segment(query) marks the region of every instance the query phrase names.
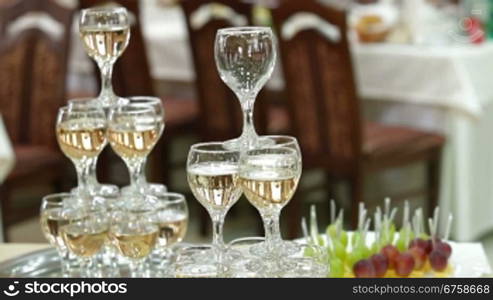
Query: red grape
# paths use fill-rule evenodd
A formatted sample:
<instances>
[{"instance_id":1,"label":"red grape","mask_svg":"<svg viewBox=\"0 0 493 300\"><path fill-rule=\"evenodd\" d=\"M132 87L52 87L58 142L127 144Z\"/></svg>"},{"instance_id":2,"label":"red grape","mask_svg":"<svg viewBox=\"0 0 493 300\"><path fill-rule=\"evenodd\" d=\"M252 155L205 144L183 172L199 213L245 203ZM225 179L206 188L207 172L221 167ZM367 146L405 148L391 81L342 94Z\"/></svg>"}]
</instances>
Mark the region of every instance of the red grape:
<instances>
[{"instance_id":1,"label":"red grape","mask_svg":"<svg viewBox=\"0 0 493 300\"><path fill-rule=\"evenodd\" d=\"M447 259L451 256L452 250L451 246L448 243L439 241L435 243L434 250L436 250L442 252L447 258Z\"/></svg>"},{"instance_id":2,"label":"red grape","mask_svg":"<svg viewBox=\"0 0 493 300\"><path fill-rule=\"evenodd\" d=\"M369 259L365 259L357 262L353 267L353 271L356 277L361 278L369 278L376 277L376 272L374 267L372 263Z\"/></svg>"},{"instance_id":3,"label":"red grape","mask_svg":"<svg viewBox=\"0 0 493 300\"><path fill-rule=\"evenodd\" d=\"M426 243L425 251L428 256L432 251L433 249L433 243L431 239L429 239L425 241Z\"/></svg>"},{"instance_id":4,"label":"red grape","mask_svg":"<svg viewBox=\"0 0 493 300\"><path fill-rule=\"evenodd\" d=\"M387 272L388 266L389 264L388 259L385 255L381 254L375 254L370 258L375 270L375 272L377 277L384 277L385 273Z\"/></svg>"},{"instance_id":5,"label":"red grape","mask_svg":"<svg viewBox=\"0 0 493 300\"><path fill-rule=\"evenodd\" d=\"M391 245L388 245L383 248L382 247L381 253L387 257L388 261L388 268L391 269L395 268L395 260L399 254L399 252L397 248L395 246Z\"/></svg>"},{"instance_id":6,"label":"red grape","mask_svg":"<svg viewBox=\"0 0 493 300\"><path fill-rule=\"evenodd\" d=\"M438 250L433 250L430 255L429 258L430 263L433 270L440 272L445 270L447 266L448 262L448 260L445 253L442 252Z\"/></svg>"},{"instance_id":7,"label":"red grape","mask_svg":"<svg viewBox=\"0 0 493 300\"><path fill-rule=\"evenodd\" d=\"M408 277L414 269L415 263L413 256L410 253L406 252L405 253L399 254L395 262L395 270L397 275L403 277Z\"/></svg>"},{"instance_id":8,"label":"red grape","mask_svg":"<svg viewBox=\"0 0 493 300\"><path fill-rule=\"evenodd\" d=\"M415 263L415 267L413 267L417 270L421 270L424 267L427 257L426 253L424 249L416 245L412 247L411 247L408 252L409 253L413 256Z\"/></svg>"},{"instance_id":9,"label":"red grape","mask_svg":"<svg viewBox=\"0 0 493 300\"><path fill-rule=\"evenodd\" d=\"M425 250L426 249L428 245L427 241L421 238L415 238L415 239L411 241L408 247L408 248L417 247L421 248Z\"/></svg>"}]
</instances>

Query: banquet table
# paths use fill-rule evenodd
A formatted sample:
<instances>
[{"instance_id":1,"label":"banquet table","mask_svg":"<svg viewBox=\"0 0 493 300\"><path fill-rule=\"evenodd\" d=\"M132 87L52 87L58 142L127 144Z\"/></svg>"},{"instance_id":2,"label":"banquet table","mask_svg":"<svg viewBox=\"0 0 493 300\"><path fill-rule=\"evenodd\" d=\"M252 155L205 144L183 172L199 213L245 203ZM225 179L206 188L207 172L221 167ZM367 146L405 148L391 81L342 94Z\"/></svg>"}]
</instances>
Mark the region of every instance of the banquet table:
<instances>
[{"instance_id":1,"label":"banquet table","mask_svg":"<svg viewBox=\"0 0 493 300\"><path fill-rule=\"evenodd\" d=\"M493 75L493 43L481 45L426 46L388 44L360 45L353 43L352 51L359 95L366 105L379 105L376 121L389 124L409 126L438 132L447 136L447 145L444 152L441 182L441 210L443 214L453 213L455 218L452 234L455 239L462 241L475 240L493 229L493 143L488 143L490 131L493 126L493 85L489 82ZM153 78L161 80L193 82L194 74L184 18L179 7L160 7L153 1L142 1L141 16ZM84 73L90 68L80 47L76 47L80 53L72 56L72 69ZM282 89L284 84L279 65L268 85L274 89Z\"/></svg>"},{"instance_id":2,"label":"banquet table","mask_svg":"<svg viewBox=\"0 0 493 300\"><path fill-rule=\"evenodd\" d=\"M454 248L451 259L454 265L454 277L478 277L491 276L492 271L482 245L479 243L452 243L453 250ZM18 244L12 243L8 244L0 243L0 273L8 273L2 268L16 263L13 262L23 256L25 257L39 250L46 249L51 246L47 244Z\"/></svg>"}]
</instances>

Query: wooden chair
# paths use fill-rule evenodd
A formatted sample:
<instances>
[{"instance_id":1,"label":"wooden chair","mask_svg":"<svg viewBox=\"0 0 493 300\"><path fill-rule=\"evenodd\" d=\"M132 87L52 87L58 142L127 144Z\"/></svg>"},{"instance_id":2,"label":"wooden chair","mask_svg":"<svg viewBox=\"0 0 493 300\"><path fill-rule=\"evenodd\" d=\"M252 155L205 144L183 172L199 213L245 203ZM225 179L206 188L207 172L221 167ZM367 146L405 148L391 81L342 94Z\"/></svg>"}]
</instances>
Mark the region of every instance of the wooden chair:
<instances>
[{"instance_id":1,"label":"wooden chair","mask_svg":"<svg viewBox=\"0 0 493 300\"><path fill-rule=\"evenodd\" d=\"M288 103L292 128L301 145L305 168L324 167L330 179L343 179L349 181L351 194L352 207L351 211L353 226L357 220L357 204L363 201L364 178L368 173L401 166L422 161L427 163L428 178L429 211L437 204L441 153L445 140L442 136L409 128L388 126L380 124L366 122L362 120L359 101L357 97L352 64L347 37L347 25L345 13L311 0L303 1L286 1L272 10L274 21L278 34L288 97ZM300 202L291 206L291 211L300 211ZM299 220L289 220L298 227Z\"/></svg>"},{"instance_id":2,"label":"wooden chair","mask_svg":"<svg viewBox=\"0 0 493 300\"><path fill-rule=\"evenodd\" d=\"M80 0L80 8L86 8L99 5L111 4L124 6L135 17L134 22L131 28L131 36L129 45L123 54L116 62L113 73L113 82L116 95L124 96L136 96L140 95L151 96L158 96L154 90L147 54L145 41L142 33L142 29L140 19L140 9L138 0L116 0L112 1L88 0ZM170 185L169 169L172 167L169 160L169 150L170 140L175 137L184 133L192 132L195 127L198 113L198 107L197 102L192 99L176 99L164 97L163 105L165 110L165 119L166 127L163 135L150 158L152 161L149 165L152 180L165 182ZM108 168L103 166L102 170L103 174L107 174Z\"/></svg>"},{"instance_id":3,"label":"wooden chair","mask_svg":"<svg viewBox=\"0 0 493 300\"><path fill-rule=\"evenodd\" d=\"M65 175L62 168L67 161L63 156L57 145L55 134L55 122L58 108L64 103L66 74L73 9L61 6L55 1L44 0L40 1L16 0L0 6L0 82L0 112L3 116L9 136L13 143L16 159L15 167L1 188L1 198L4 228L15 223L38 214L40 202L21 208L16 208L10 194L17 189L27 189L32 185L49 183L59 187ZM39 16L32 13L44 13L45 21L54 23L44 23L45 25L32 26L27 20ZM27 21L21 25L21 18Z\"/></svg>"}]
</instances>

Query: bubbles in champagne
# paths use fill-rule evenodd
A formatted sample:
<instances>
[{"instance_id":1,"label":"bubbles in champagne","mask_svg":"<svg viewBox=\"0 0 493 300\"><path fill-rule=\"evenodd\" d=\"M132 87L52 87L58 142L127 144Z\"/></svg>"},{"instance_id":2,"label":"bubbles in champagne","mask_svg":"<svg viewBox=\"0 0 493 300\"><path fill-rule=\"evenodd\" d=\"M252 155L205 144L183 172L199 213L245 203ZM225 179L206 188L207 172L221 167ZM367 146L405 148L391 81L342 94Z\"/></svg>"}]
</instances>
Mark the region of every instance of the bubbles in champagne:
<instances>
[{"instance_id":1,"label":"bubbles in champagne","mask_svg":"<svg viewBox=\"0 0 493 300\"><path fill-rule=\"evenodd\" d=\"M254 97L265 84L272 74L274 68L276 57L276 47L274 37L271 30L266 28L237 28L231 29L220 30L217 35L215 49L216 62L221 78L240 98L249 97Z\"/></svg>"},{"instance_id":2,"label":"bubbles in champagne","mask_svg":"<svg viewBox=\"0 0 493 300\"><path fill-rule=\"evenodd\" d=\"M237 202L242 193L238 180L238 164L227 162L215 162L213 163L201 163L189 166L187 175L189 184L194 195L201 204L208 210L218 210L222 211L227 210Z\"/></svg>"},{"instance_id":3,"label":"bubbles in champagne","mask_svg":"<svg viewBox=\"0 0 493 300\"><path fill-rule=\"evenodd\" d=\"M83 44L89 56L90 56L99 62L114 62L124 51L129 43L130 33L129 27L115 26L86 26L81 28L80 33Z\"/></svg>"},{"instance_id":4,"label":"bubbles in champagne","mask_svg":"<svg viewBox=\"0 0 493 300\"><path fill-rule=\"evenodd\" d=\"M72 159L79 159L97 157L107 144L106 133L106 125L104 120L98 119L83 118L85 119L68 120L57 125L57 138L60 148L66 156Z\"/></svg>"}]
</instances>

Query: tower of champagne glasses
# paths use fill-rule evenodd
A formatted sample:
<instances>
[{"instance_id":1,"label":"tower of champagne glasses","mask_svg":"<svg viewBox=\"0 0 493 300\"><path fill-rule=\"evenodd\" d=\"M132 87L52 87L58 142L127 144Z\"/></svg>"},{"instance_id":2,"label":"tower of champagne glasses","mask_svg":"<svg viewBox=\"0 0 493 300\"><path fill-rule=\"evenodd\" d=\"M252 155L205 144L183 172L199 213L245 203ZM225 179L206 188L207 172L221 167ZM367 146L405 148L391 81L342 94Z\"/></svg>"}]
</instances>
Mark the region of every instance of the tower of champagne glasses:
<instances>
[{"instance_id":1,"label":"tower of champagne glasses","mask_svg":"<svg viewBox=\"0 0 493 300\"><path fill-rule=\"evenodd\" d=\"M41 226L46 239L57 249L61 262L61 276L108 277L122 276L141 277L156 276L163 277L171 275L172 248L184 239L188 224L188 208L184 195L168 192L165 185L147 182L145 174L146 159L161 137L165 127L165 114L161 99L147 96L125 98L115 95L111 85L113 64L122 55L130 41L130 14L124 7L102 6L81 10L79 20L79 32L86 52L97 64L101 73L101 92L97 98L74 99L68 100L67 105L59 109L56 128L57 140L62 151L74 164L78 181L77 186L67 193L48 195L43 198L41 208ZM121 189L115 185L99 183L96 177L97 158L109 142L115 153L125 162L130 174L130 185Z\"/></svg>"},{"instance_id":2,"label":"tower of champagne glasses","mask_svg":"<svg viewBox=\"0 0 493 300\"><path fill-rule=\"evenodd\" d=\"M268 277L296 276L323 277L328 273L320 262L326 259L322 251L313 249L317 246L285 241L280 235L279 219L281 211L289 202L297 189L302 171L301 152L296 138L289 136L258 136L253 125L253 109L256 96L270 77L275 66L277 45L272 30L266 27L249 27L227 28L218 31L215 48L215 58L221 79L236 93L244 113L244 127L241 137L229 141L198 143L190 148L187 163L187 179L193 194L210 215L213 225L212 244L194 245L181 243L186 235L189 217L186 199L183 195L169 192L165 185L147 182L145 171L147 158L161 137L165 127L165 113L161 99L149 96L121 97L114 94L111 82L113 65L125 50L130 41L130 16L126 9L118 6L104 6L81 10L79 22L80 35L87 53L97 64L101 73L101 92L97 98L72 99L59 109L56 128L57 138L61 151L73 162L79 183L70 192L48 195L41 200L41 226L45 236L59 254L61 275L85 277ZM258 210L265 226L265 237L246 237L227 243L223 239L224 220L230 208L243 196ZM116 154L124 161L129 173L130 185L120 189L115 185L99 183L96 177L96 168L98 157L108 143Z\"/></svg>"}]
</instances>

